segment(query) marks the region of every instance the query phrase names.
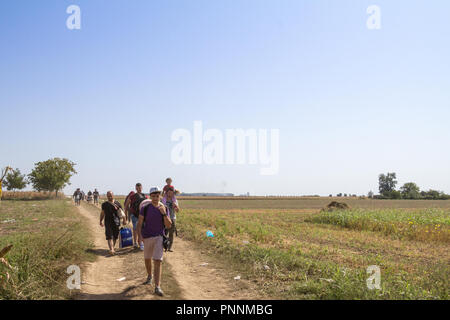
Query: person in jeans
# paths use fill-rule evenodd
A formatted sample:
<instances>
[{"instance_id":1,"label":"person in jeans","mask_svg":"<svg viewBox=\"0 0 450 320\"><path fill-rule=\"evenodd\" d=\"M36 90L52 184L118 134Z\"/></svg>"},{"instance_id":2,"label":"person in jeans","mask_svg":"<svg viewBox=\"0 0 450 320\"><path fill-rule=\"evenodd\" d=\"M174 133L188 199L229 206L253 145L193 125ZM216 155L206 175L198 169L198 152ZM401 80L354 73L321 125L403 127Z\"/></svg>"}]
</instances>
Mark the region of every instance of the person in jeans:
<instances>
[{"instance_id":1,"label":"person in jeans","mask_svg":"<svg viewBox=\"0 0 450 320\"><path fill-rule=\"evenodd\" d=\"M164 226L170 229L172 222L164 205L160 201L160 196L161 192L159 188L154 187L150 189L150 195L151 203L140 210L137 228L140 242L143 238L144 246L144 257L147 274L147 279L143 284L151 284L152 280L152 259L154 265L155 295L164 296L160 286L161 276L161 265L163 258L163 242Z\"/></svg>"},{"instance_id":2,"label":"person in jeans","mask_svg":"<svg viewBox=\"0 0 450 320\"><path fill-rule=\"evenodd\" d=\"M141 199L146 199L145 193L142 193L142 183L136 183L135 188L137 192L130 192L125 201L124 205L125 209L125 213L127 216L127 220L132 222L133 230L133 240L134 248L140 248L143 252L144 248L144 244L141 242L137 243L138 234L137 233L137 224L139 216L139 212L135 210L133 202L138 201Z\"/></svg>"},{"instance_id":3,"label":"person in jeans","mask_svg":"<svg viewBox=\"0 0 450 320\"><path fill-rule=\"evenodd\" d=\"M169 232L169 239L170 243L169 246L168 251L173 252L172 247L174 239L174 233L176 229L176 215L179 211L179 207L178 202L175 196L175 188L171 187L167 189L166 194L162 199L162 203L167 207L172 224L170 229L168 230Z\"/></svg>"}]
</instances>

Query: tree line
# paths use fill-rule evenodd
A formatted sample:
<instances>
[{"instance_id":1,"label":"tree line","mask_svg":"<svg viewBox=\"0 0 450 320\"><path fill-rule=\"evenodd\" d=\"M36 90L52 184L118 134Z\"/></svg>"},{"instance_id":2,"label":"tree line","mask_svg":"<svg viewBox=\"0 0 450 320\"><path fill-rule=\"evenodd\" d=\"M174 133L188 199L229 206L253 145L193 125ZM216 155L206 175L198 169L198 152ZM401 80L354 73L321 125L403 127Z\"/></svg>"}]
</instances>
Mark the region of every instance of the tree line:
<instances>
[{"instance_id":1,"label":"tree line","mask_svg":"<svg viewBox=\"0 0 450 320\"><path fill-rule=\"evenodd\" d=\"M3 183L7 190L12 191L23 190L28 184L32 185L33 189L39 192L43 191L54 192L58 195L58 192L70 183L69 181L72 176L77 173L75 169L76 164L69 160L64 158L55 158L36 163L32 171L28 175L22 174L18 168L9 170L4 179Z\"/></svg>"},{"instance_id":2,"label":"tree line","mask_svg":"<svg viewBox=\"0 0 450 320\"><path fill-rule=\"evenodd\" d=\"M372 199L395 199L440 200L450 200L450 196L442 191L435 190L431 189L427 191L421 190L417 184L413 182L407 182L397 190L396 187L398 183L395 171L394 173L380 174L378 178L379 182L379 194L375 195L373 191L368 191L367 197ZM357 197L357 194L338 193L335 197ZM364 195L359 198L364 198L367 196ZM332 193L328 197L333 197Z\"/></svg>"},{"instance_id":3,"label":"tree line","mask_svg":"<svg viewBox=\"0 0 450 320\"><path fill-rule=\"evenodd\" d=\"M412 182L405 183L399 190L396 189L397 181L396 173L380 174L378 179L379 181L379 195L374 196L372 192L372 198L387 199L414 199L437 200L450 200L450 195L444 193L444 192L431 189L427 191L421 191L419 187L416 183Z\"/></svg>"}]
</instances>

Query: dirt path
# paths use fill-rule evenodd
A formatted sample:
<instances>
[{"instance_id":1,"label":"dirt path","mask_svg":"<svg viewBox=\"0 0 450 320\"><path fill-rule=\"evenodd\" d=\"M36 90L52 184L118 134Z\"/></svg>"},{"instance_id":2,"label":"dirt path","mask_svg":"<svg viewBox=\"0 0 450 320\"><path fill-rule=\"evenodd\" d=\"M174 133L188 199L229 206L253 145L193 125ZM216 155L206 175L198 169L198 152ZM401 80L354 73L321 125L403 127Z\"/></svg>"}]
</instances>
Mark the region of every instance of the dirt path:
<instances>
[{"instance_id":1,"label":"dirt path","mask_svg":"<svg viewBox=\"0 0 450 320\"><path fill-rule=\"evenodd\" d=\"M158 297L153 294L154 287L142 285L146 275L143 259L143 252L129 248L115 250L118 254L112 257L107 257L107 244L104 233L104 228L99 227L99 208L83 203L79 208L80 214L87 219L94 242L93 252L98 256L95 262L87 263L82 267L82 281L80 299L195 299L203 300L208 299L224 300L229 299L260 299L249 281L241 280L234 280L234 275L227 270L225 264L220 265L207 255L196 249L193 244L178 237L174 241L173 252L165 252L164 256L162 280L162 288L166 293L163 298ZM123 277L125 280L117 281Z\"/></svg>"}]
</instances>

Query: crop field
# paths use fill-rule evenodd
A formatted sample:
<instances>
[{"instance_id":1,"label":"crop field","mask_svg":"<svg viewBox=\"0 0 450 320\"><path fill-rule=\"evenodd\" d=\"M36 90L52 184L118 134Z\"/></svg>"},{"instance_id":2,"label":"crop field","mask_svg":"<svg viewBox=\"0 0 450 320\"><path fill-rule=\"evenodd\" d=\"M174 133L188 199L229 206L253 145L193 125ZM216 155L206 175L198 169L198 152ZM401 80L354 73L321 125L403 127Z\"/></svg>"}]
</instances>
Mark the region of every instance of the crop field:
<instances>
[{"instance_id":1,"label":"crop field","mask_svg":"<svg viewBox=\"0 0 450 320\"><path fill-rule=\"evenodd\" d=\"M18 200L22 201L31 200L46 200L58 198L59 199L63 199L64 195L61 193L59 193L57 198L54 192L37 192L33 191L23 192L17 192L3 191L2 194L2 200Z\"/></svg>"},{"instance_id":2,"label":"crop field","mask_svg":"<svg viewBox=\"0 0 450 320\"><path fill-rule=\"evenodd\" d=\"M213 256L229 264L237 273L258 284L262 292L276 298L300 299L449 299L450 249L450 201L369 200L341 199L350 205L352 209L329 212L319 212L329 202L331 198L307 199L242 199L238 200L186 199L180 200L181 212L178 216L177 223L179 234L185 238L194 241ZM380 289L369 290L366 282L369 277L367 268L373 265L379 266L381 273ZM214 238L206 237L206 230L212 230Z\"/></svg>"}]
</instances>

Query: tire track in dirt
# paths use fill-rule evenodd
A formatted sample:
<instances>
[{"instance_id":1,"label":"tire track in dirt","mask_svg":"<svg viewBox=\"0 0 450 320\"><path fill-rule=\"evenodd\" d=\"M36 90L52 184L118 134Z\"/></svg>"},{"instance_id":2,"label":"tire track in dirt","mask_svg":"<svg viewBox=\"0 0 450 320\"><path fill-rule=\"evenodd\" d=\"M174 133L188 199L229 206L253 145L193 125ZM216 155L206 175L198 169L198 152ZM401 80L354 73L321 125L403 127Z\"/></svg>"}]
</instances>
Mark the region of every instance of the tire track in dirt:
<instances>
[{"instance_id":1,"label":"tire track in dirt","mask_svg":"<svg viewBox=\"0 0 450 320\"><path fill-rule=\"evenodd\" d=\"M226 267L226 261L222 264L195 248L193 243L176 236L173 247L174 252L165 252L162 273L162 288L165 293L163 298L153 295L154 285L146 286L142 284L146 277L142 251L129 248L116 250L117 256L107 257L108 248L103 228L99 226L99 208L82 203L78 208L81 215L87 220L94 242L93 252L98 256L95 262L86 263L82 268L82 283L79 298L83 300L102 299L114 300L139 299L153 300L158 299L216 300L262 299L249 281L243 280L234 280L233 275ZM123 281L117 281L123 277L127 278Z\"/></svg>"}]
</instances>

